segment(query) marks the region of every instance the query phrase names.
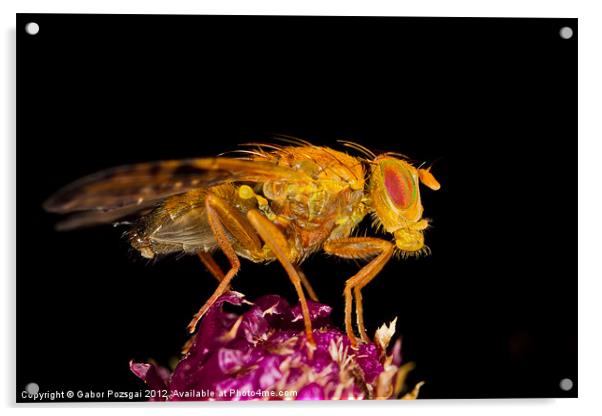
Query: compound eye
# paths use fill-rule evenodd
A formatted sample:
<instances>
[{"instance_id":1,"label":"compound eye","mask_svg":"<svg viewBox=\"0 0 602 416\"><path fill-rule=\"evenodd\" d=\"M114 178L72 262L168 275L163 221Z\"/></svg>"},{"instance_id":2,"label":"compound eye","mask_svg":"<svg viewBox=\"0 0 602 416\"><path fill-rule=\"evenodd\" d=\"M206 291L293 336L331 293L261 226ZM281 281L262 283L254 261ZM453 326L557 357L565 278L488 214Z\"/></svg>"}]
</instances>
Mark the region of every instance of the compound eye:
<instances>
[{"instance_id":1,"label":"compound eye","mask_svg":"<svg viewBox=\"0 0 602 416\"><path fill-rule=\"evenodd\" d=\"M398 209L408 209L415 203L417 196L417 184L410 170L400 163L392 162L384 162L381 166L385 190L391 201Z\"/></svg>"}]
</instances>

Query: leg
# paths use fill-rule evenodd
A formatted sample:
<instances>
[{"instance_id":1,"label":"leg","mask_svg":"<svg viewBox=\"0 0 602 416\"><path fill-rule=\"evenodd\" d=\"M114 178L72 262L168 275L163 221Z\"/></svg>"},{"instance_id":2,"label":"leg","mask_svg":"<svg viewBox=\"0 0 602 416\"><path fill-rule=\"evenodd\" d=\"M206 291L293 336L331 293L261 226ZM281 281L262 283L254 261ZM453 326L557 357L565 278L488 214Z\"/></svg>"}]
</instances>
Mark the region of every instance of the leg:
<instances>
[{"instance_id":1,"label":"leg","mask_svg":"<svg viewBox=\"0 0 602 416\"><path fill-rule=\"evenodd\" d=\"M301 281L302 284L310 298L315 302L319 302L316 294L311 284L302 270L297 266L295 266L295 268L300 277Z\"/></svg>"},{"instance_id":2,"label":"leg","mask_svg":"<svg viewBox=\"0 0 602 416\"><path fill-rule=\"evenodd\" d=\"M391 257L394 251L394 245L388 241L369 237L350 237L327 242L324 245L324 250L328 253L336 255L340 257L352 259L360 259L377 256L361 269L352 277L347 280L344 291L345 301L345 324L347 334L353 345L357 345L357 340L353 332L351 315L353 298L352 293L353 288L356 299L356 309L358 329L363 341L368 341L363 322L363 309L362 304L361 289L373 279L382 269Z\"/></svg>"},{"instance_id":3,"label":"leg","mask_svg":"<svg viewBox=\"0 0 602 416\"><path fill-rule=\"evenodd\" d=\"M191 334L196 328L197 323L218 298L227 290L233 277L235 276L240 268L240 262L234 249L228 240L224 227L224 225L237 241L246 247L253 253L259 253L261 249L261 245L258 237L244 218L236 208L232 207L224 200L210 193L206 197L205 203L209 224L214 235L218 245L230 262L231 268L224 276L215 291L193 318L187 327Z\"/></svg>"},{"instance_id":4,"label":"leg","mask_svg":"<svg viewBox=\"0 0 602 416\"><path fill-rule=\"evenodd\" d=\"M210 253L199 250L197 253L197 255L203 264L210 273L217 279L218 283L222 281L224 277L224 273L219 265L215 261ZM231 289L229 285L225 290L227 291Z\"/></svg>"},{"instance_id":5,"label":"leg","mask_svg":"<svg viewBox=\"0 0 602 416\"><path fill-rule=\"evenodd\" d=\"M251 210L247 213L247 217L257 232L279 261L287 273L294 286L297 293L303 314L306 334L309 343L315 345L312 333L312 329L308 306L302 286L302 279L291 260L292 254L287 241L285 237L280 230L257 210Z\"/></svg>"},{"instance_id":6,"label":"leg","mask_svg":"<svg viewBox=\"0 0 602 416\"><path fill-rule=\"evenodd\" d=\"M224 279L224 274L220 267L213 258L210 253L199 250L197 253L197 255L201 261L210 273L220 282Z\"/></svg>"},{"instance_id":7,"label":"leg","mask_svg":"<svg viewBox=\"0 0 602 416\"><path fill-rule=\"evenodd\" d=\"M365 342L369 342L369 338L365 330L363 319L363 301L361 293L361 288L359 285L354 287L354 291L356 312L356 321L357 325L360 335L361 340Z\"/></svg>"}]
</instances>

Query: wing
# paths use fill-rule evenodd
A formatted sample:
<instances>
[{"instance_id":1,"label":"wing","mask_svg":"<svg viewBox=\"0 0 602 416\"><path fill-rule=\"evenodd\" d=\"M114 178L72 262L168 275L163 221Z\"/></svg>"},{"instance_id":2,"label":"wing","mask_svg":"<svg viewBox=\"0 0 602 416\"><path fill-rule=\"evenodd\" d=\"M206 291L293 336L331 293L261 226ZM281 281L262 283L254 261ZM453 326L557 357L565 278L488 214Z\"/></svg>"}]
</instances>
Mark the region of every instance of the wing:
<instances>
[{"instance_id":1,"label":"wing","mask_svg":"<svg viewBox=\"0 0 602 416\"><path fill-rule=\"evenodd\" d=\"M195 189L213 186L221 183L237 181L258 182L280 179L287 182L312 180L305 174L288 167L278 165L273 161L258 161L218 157L144 163L118 167L106 170L87 176L68 185L49 198L43 205L48 212L65 213L94 210L99 211L123 210L123 212L132 213L136 207L142 208L160 200ZM112 220L117 219L112 215Z\"/></svg>"},{"instance_id":2,"label":"wing","mask_svg":"<svg viewBox=\"0 0 602 416\"><path fill-rule=\"evenodd\" d=\"M125 217L131 216L135 214L139 215L142 211L147 210L154 204L151 203L144 203L140 205L123 207L106 211L100 210L94 210L79 212L70 215L65 219L56 224L55 229L58 231L69 231L75 229L83 228L103 224L112 223Z\"/></svg>"}]
</instances>

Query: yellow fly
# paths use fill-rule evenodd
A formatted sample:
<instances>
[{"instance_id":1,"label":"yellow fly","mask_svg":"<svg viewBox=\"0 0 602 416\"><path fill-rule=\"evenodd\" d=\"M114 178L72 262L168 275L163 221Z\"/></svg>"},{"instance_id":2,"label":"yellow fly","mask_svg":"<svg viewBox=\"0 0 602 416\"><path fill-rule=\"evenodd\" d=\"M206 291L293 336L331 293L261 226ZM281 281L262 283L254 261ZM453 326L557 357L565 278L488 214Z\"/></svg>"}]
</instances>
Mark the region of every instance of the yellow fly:
<instances>
[{"instance_id":1,"label":"yellow fly","mask_svg":"<svg viewBox=\"0 0 602 416\"><path fill-rule=\"evenodd\" d=\"M217 289L196 314L188 327L193 333L198 322L219 296L224 293L239 270L241 257L258 263L278 260L294 285L301 305L308 341L313 342L311 323L303 286L311 298L316 299L314 291L299 266L309 254L321 251L344 258L371 260L345 283L345 330L354 346L358 343L352 327L352 305L355 297L357 325L361 341L369 341L364 325L361 290L379 273L395 252L405 255L415 255L425 250L423 233L430 223L423 216L419 182L434 191L441 187L430 170L416 167L404 157L391 153L377 155L359 144L342 141L344 146L362 154L356 156L293 138L286 145L254 144L235 158L219 157L145 163L112 168L83 178L63 188L45 202L44 208L53 213L76 213L58 226L63 229L113 222L126 216L136 216L136 221L128 233L130 244L147 258L174 252L195 253L219 282ZM352 232L367 214L373 215L375 225L393 236L391 240L374 237L353 237ZM224 273L210 254L217 249L225 253L231 268Z\"/></svg>"}]
</instances>

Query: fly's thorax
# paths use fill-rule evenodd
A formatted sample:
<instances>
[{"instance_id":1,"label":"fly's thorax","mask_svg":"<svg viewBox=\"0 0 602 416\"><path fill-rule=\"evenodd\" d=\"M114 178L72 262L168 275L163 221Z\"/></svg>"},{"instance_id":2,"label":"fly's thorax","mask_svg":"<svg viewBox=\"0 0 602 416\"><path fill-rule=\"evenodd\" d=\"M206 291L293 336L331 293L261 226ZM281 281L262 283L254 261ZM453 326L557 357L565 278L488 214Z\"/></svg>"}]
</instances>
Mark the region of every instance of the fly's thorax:
<instances>
[{"instance_id":1,"label":"fly's thorax","mask_svg":"<svg viewBox=\"0 0 602 416\"><path fill-rule=\"evenodd\" d=\"M403 228L410 228L422 219L423 209L419 189L419 178L417 169L406 161L387 156L383 156L374 160L372 167L369 189L370 203L376 216L386 231L392 233Z\"/></svg>"},{"instance_id":2,"label":"fly's thorax","mask_svg":"<svg viewBox=\"0 0 602 416\"><path fill-rule=\"evenodd\" d=\"M280 164L290 167L305 174L314 181L325 181L338 183L341 187L349 187L354 190L359 190L364 188L364 168L362 163L356 158L343 152L337 151L328 147L308 146L303 147L291 148L288 158L281 159Z\"/></svg>"},{"instance_id":3,"label":"fly's thorax","mask_svg":"<svg viewBox=\"0 0 602 416\"><path fill-rule=\"evenodd\" d=\"M340 201L335 226L330 235L329 239L345 238L351 235L353 230L359 225L369 211L366 203L367 199L363 190L359 191L352 191L350 190L344 199Z\"/></svg>"},{"instance_id":4,"label":"fly's thorax","mask_svg":"<svg viewBox=\"0 0 602 416\"><path fill-rule=\"evenodd\" d=\"M283 180L272 180L264 182L262 187L263 195L267 198L272 201L278 202L282 202L288 199L290 195L294 195L299 194L299 191L304 188L295 183L288 183Z\"/></svg>"},{"instance_id":5,"label":"fly's thorax","mask_svg":"<svg viewBox=\"0 0 602 416\"><path fill-rule=\"evenodd\" d=\"M270 205L278 215L282 215L290 219L302 219L312 222L334 215L352 216L352 211L357 207L363 196L363 190L353 190L345 182L329 180L318 180L305 183L286 183L279 181L268 181L263 184L263 195L270 200Z\"/></svg>"}]
</instances>

